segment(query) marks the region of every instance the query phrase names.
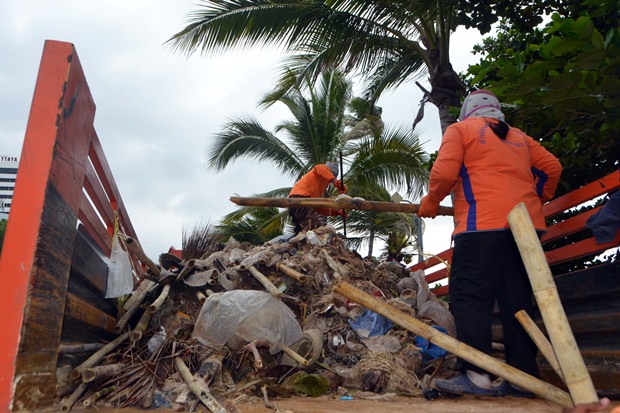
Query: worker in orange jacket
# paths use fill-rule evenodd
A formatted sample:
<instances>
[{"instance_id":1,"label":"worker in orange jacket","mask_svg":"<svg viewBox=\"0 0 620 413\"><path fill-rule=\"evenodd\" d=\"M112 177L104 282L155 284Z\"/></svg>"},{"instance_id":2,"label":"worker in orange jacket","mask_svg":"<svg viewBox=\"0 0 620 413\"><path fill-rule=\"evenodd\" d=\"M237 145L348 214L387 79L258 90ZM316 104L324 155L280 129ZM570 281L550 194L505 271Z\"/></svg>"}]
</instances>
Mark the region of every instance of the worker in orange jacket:
<instances>
[{"instance_id":1,"label":"worker in orange jacket","mask_svg":"<svg viewBox=\"0 0 620 413\"><path fill-rule=\"evenodd\" d=\"M325 196L325 191L330 184L337 188L340 194L346 193L347 187L337 178L339 171L337 163L328 160L325 164L319 164L315 166L298 181L293 187L289 194L289 198L319 198ZM288 212L292 219L295 226L294 233L296 234L303 230L307 230L326 225L327 221L325 216L341 216L346 219L347 214L345 210L340 209L314 208L300 206L296 207L290 207Z\"/></svg>"},{"instance_id":2,"label":"worker in orange jacket","mask_svg":"<svg viewBox=\"0 0 620 413\"><path fill-rule=\"evenodd\" d=\"M539 376L536 358L537 348L525 331L514 317L515 312L524 309L532 316L533 305L531 285L507 221L508 213L519 203L524 203L536 229L541 234L546 228L542 205L553 197L560 178L562 167L559 160L534 139L506 123L497 97L489 91L479 90L472 93L464 100L458 122L448 127L443 137L436 161L431 170L428 194L422 199L418 213L419 217L434 218L441 201L451 193L454 209L453 255L449 281L450 291L450 308L455 318L457 339L487 354L491 354L493 309L496 302L499 306L503 328L507 363L535 377ZM473 364L460 359L461 374L446 380L435 380L435 387L441 391L460 394L503 395L518 392L507 383L494 387L488 374Z\"/></svg>"}]
</instances>

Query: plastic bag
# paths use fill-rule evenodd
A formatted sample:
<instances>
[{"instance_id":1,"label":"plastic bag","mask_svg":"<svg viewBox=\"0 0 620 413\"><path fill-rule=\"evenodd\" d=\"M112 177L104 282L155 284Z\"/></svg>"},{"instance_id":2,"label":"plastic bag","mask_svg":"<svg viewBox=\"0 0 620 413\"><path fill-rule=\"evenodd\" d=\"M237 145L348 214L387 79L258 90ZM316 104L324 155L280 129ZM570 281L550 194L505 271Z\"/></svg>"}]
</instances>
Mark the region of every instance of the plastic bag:
<instances>
[{"instance_id":1,"label":"plastic bag","mask_svg":"<svg viewBox=\"0 0 620 413\"><path fill-rule=\"evenodd\" d=\"M348 320L348 324L352 327L359 336L366 339L370 337L383 335L392 328L393 324L390 320L366 308L361 315L352 320Z\"/></svg>"},{"instance_id":2,"label":"plastic bag","mask_svg":"<svg viewBox=\"0 0 620 413\"><path fill-rule=\"evenodd\" d=\"M282 302L267 292L255 290L234 290L221 293L213 294L205 300L195 324L192 337L205 345L212 347L218 347L227 343L234 351L236 347L253 340L266 340L271 343L270 354L274 354L281 350L281 345L289 346L302 337L302 331L292 311Z\"/></svg>"},{"instance_id":3,"label":"plastic bag","mask_svg":"<svg viewBox=\"0 0 620 413\"><path fill-rule=\"evenodd\" d=\"M427 362L438 358L446 356L447 351L433 343L430 343L428 340L421 336L416 336L414 340L416 346L420 348L422 353L423 358L423 362ZM447 335L447 331L441 326L433 325L432 327L441 332Z\"/></svg>"},{"instance_id":4,"label":"plastic bag","mask_svg":"<svg viewBox=\"0 0 620 413\"><path fill-rule=\"evenodd\" d=\"M133 276L131 264L128 253L122 248L117 235L114 235L112 243L112 247L108 269L107 286L105 298L114 298L129 294L133 291Z\"/></svg>"}]
</instances>

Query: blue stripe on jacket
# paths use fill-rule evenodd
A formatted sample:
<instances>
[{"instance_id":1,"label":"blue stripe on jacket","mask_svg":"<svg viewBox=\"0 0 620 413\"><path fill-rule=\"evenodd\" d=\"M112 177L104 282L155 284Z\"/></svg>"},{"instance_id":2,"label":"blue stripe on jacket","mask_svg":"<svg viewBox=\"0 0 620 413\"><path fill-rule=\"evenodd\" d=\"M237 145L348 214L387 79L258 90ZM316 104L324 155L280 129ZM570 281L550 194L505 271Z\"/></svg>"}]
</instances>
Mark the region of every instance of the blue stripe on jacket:
<instances>
[{"instance_id":1,"label":"blue stripe on jacket","mask_svg":"<svg viewBox=\"0 0 620 413\"><path fill-rule=\"evenodd\" d=\"M532 167L531 169L534 176L538 178L538 180L536 186L536 191L539 197L543 198L543 191L548 179L548 175L542 170Z\"/></svg>"},{"instance_id":2,"label":"blue stripe on jacket","mask_svg":"<svg viewBox=\"0 0 620 413\"><path fill-rule=\"evenodd\" d=\"M467 231L474 231L477 229L476 222L476 200L474 196L470 178L466 167L462 164L459 174L462 180L463 184L463 189L465 198L469 205L467 217Z\"/></svg>"}]
</instances>

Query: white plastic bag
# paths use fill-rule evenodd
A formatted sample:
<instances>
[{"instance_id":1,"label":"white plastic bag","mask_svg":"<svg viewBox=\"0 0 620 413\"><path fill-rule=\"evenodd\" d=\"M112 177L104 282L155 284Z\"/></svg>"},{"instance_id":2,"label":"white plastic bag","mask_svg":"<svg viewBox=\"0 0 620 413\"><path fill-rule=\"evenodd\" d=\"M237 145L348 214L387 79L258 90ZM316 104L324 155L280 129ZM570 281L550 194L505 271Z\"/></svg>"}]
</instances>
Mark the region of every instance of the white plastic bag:
<instances>
[{"instance_id":1,"label":"white plastic bag","mask_svg":"<svg viewBox=\"0 0 620 413\"><path fill-rule=\"evenodd\" d=\"M112 247L108 269L108 273L106 294L105 298L114 298L129 294L133 291L133 274L130 259L128 254L122 247L118 238L118 235L114 235L112 243Z\"/></svg>"},{"instance_id":2,"label":"white plastic bag","mask_svg":"<svg viewBox=\"0 0 620 413\"><path fill-rule=\"evenodd\" d=\"M240 344L249 342L253 340L268 340L271 344L269 353L274 354L281 350L281 345L289 346L300 338L302 334L302 330L293 313L284 303L264 291L252 290L234 290L226 292L214 294L208 297L204 304L196 321L192 337L205 345L212 347L218 347L227 343L232 348Z\"/></svg>"}]
</instances>

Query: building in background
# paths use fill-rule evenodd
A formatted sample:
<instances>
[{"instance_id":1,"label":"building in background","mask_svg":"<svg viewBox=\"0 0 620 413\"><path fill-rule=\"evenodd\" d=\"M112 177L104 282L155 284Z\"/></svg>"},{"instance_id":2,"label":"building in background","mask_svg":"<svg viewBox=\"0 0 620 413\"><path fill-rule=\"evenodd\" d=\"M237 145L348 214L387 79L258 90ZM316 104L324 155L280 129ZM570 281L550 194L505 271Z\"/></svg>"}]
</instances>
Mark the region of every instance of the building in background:
<instances>
[{"instance_id":1,"label":"building in background","mask_svg":"<svg viewBox=\"0 0 620 413\"><path fill-rule=\"evenodd\" d=\"M11 156L0 155L0 219L8 219L11 205L19 163L17 157Z\"/></svg>"}]
</instances>

